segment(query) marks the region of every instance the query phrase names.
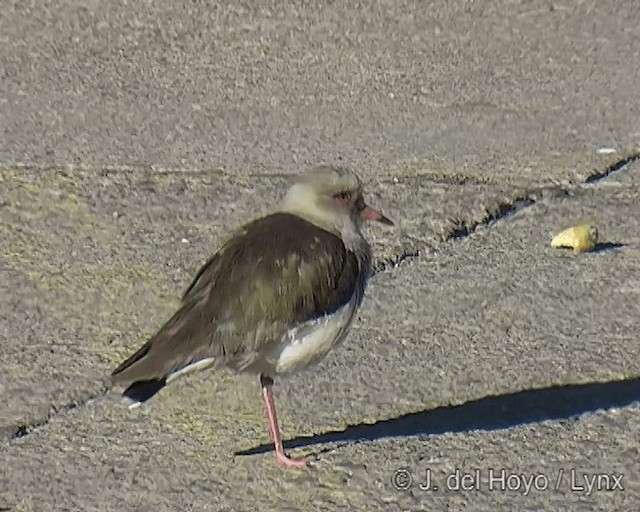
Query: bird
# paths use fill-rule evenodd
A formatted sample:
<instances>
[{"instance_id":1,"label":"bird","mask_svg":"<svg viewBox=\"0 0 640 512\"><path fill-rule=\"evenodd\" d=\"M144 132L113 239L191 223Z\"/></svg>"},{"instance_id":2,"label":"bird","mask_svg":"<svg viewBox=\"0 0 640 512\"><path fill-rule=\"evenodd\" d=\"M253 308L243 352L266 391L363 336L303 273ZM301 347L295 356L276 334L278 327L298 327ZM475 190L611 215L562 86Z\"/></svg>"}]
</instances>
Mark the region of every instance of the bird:
<instances>
[{"instance_id":1,"label":"bird","mask_svg":"<svg viewBox=\"0 0 640 512\"><path fill-rule=\"evenodd\" d=\"M309 461L289 457L284 451L272 390L274 379L290 375L317 363L345 338L362 303L367 283L372 273L372 249L361 232L365 221L375 221L391 226L395 223L365 203L361 178L345 167L322 165L296 176L278 206L268 214L241 227L201 267L184 293L178 309L143 346L115 369L111 374L112 384L126 386L123 394L131 409L145 402L178 377L195 370L215 368L259 376L270 438L273 443L277 465L288 467L305 467Z\"/></svg>"}]
</instances>

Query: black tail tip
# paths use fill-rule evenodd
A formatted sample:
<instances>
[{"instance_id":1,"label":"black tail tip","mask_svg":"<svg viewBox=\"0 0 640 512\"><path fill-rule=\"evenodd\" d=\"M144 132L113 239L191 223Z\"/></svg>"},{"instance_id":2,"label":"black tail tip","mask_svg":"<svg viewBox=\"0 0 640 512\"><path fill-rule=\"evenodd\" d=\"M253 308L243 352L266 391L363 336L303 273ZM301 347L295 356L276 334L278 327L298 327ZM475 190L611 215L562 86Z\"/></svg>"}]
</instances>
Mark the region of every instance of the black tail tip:
<instances>
[{"instance_id":1,"label":"black tail tip","mask_svg":"<svg viewBox=\"0 0 640 512\"><path fill-rule=\"evenodd\" d=\"M141 403L145 402L151 398L163 388L166 384L166 378L159 379L153 379L134 382L123 392L123 396L135 403Z\"/></svg>"}]
</instances>

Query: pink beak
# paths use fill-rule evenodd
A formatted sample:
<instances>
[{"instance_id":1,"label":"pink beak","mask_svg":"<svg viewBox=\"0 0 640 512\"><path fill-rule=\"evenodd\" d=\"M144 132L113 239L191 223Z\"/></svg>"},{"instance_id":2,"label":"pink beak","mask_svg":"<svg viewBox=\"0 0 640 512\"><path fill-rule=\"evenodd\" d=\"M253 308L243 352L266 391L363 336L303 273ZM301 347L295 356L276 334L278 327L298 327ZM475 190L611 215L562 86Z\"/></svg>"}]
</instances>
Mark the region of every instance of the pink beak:
<instances>
[{"instance_id":1,"label":"pink beak","mask_svg":"<svg viewBox=\"0 0 640 512\"><path fill-rule=\"evenodd\" d=\"M364 206L366 207L360 213L362 218L366 220L376 221L391 226L395 225L391 220L378 211L368 206Z\"/></svg>"}]
</instances>

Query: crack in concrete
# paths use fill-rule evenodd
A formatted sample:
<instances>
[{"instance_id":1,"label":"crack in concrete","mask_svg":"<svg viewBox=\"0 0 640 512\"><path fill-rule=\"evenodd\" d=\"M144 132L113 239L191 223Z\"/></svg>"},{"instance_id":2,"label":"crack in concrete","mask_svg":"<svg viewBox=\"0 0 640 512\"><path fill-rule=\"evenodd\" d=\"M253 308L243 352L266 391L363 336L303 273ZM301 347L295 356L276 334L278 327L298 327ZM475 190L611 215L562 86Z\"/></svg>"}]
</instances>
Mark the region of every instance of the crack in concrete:
<instances>
[{"instance_id":1,"label":"crack in concrete","mask_svg":"<svg viewBox=\"0 0 640 512\"><path fill-rule=\"evenodd\" d=\"M569 187L553 186L547 185L531 188L517 194L510 200L491 204L486 207L487 214L477 220L461 219L451 219L452 226L441 238L442 242L463 240L473 235L479 227L489 227L514 215L518 212L534 205L543 197L550 192L558 196L569 196L578 186L597 183L625 169L629 164L640 160L640 151L629 155L613 163L602 170L591 175L584 180ZM413 247L394 257L389 257L374 263L374 275L386 271L391 271L404 263L420 256L421 251L420 247Z\"/></svg>"},{"instance_id":2,"label":"crack in concrete","mask_svg":"<svg viewBox=\"0 0 640 512\"><path fill-rule=\"evenodd\" d=\"M531 191L523 195L519 194L510 201L498 203L488 209L486 215L482 218L474 222L468 223L465 221L458 221L458 226L453 227L451 231L445 236L445 240L460 240L470 236L475 232L478 227L484 226L488 227L513 215L521 210L533 205L536 201L530 197Z\"/></svg>"},{"instance_id":3,"label":"crack in concrete","mask_svg":"<svg viewBox=\"0 0 640 512\"><path fill-rule=\"evenodd\" d=\"M597 172L588 177L583 183L586 184L591 184L596 183L624 169L629 164L634 162L640 160L640 152L636 152L614 163L609 166L603 171L599 173Z\"/></svg>"},{"instance_id":4,"label":"crack in concrete","mask_svg":"<svg viewBox=\"0 0 640 512\"><path fill-rule=\"evenodd\" d=\"M516 194L510 201L497 202L487 207L486 215L475 221L456 219L448 232L443 235L441 242L462 240L472 236L479 227L489 227L514 215L518 212L534 205L538 202L545 192L552 190L560 195L569 195L577 186L597 183L623 170L630 164L640 159L640 151L619 160L599 172L596 172L572 187L553 187L545 186L533 188ZM106 385L100 392L50 411L45 417L11 427L8 441L9 443L27 436L39 429L45 427L53 418L85 406L93 400L105 395L111 388ZM420 257L422 249L415 247L406 250L395 256L375 261L373 267L373 275L393 270L404 264Z\"/></svg>"},{"instance_id":5,"label":"crack in concrete","mask_svg":"<svg viewBox=\"0 0 640 512\"><path fill-rule=\"evenodd\" d=\"M404 250L401 254L383 259L377 260L374 262L372 276L374 276L382 272L388 271L396 268L405 262L410 261L420 256L420 251L416 249L414 250Z\"/></svg>"},{"instance_id":6,"label":"crack in concrete","mask_svg":"<svg viewBox=\"0 0 640 512\"><path fill-rule=\"evenodd\" d=\"M46 415L28 422L18 424L7 428L8 432L5 435L6 441L9 443L25 437L45 426L54 418L68 413L84 406L96 399L107 394L110 389L108 386L103 386L98 392L63 405L58 407L52 405L50 410Z\"/></svg>"},{"instance_id":7,"label":"crack in concrete","mask_svg":"<svg viewBox=\"0 0 640 512\"><path fill-rule=\"evenodd\" d=\"M591 175L581 182L569 187L563 187L557 186L553 187L545 186L537 187L527 190L523 193L517 194L511 201L499 203L489 211L487 215L478 221L470 223L464 223L462 227L456 229L455 226L446 238L456 240L467 237L472 235L477 228L482 226L489 227L497 222L505 219L524 209L534 205L544 196L545 192L553 191L558 195L570 195L578 186L588 184L594 184L622 170L630 164L640 159L640 152L630 155L608 166L604 169Z\"/></svg>"}]
</instances>

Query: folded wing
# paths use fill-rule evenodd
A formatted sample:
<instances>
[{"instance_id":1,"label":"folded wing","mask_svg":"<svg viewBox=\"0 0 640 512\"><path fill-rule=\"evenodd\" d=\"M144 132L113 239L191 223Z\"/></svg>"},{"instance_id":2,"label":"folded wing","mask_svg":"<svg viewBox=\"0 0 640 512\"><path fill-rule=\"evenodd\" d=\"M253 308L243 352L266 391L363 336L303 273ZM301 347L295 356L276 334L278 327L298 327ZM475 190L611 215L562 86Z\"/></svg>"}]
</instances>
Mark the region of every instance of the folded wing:
<instances>
[{"instance_id":1,"label":"folded wing","mask_svg":"<svg viewBox=\"0 0 640 512\"><path fill-rule=\"evenodd\" d=\"M237 361L260 357L274 344L279 342L288 330L304 322L333 312L348 302L362 282L364 267L369 263L346 249L340 237L322 229L297 216L285 213L277 213L249 223L202 267L183 296L181 306L160 330L139 350L117 368L112 375L114 382L136 385L146 389L153 383L162 384L173 375L191 366L234 365Z\"/></svg>"}]
</instances>

